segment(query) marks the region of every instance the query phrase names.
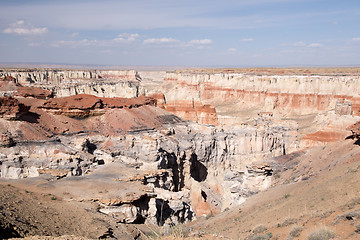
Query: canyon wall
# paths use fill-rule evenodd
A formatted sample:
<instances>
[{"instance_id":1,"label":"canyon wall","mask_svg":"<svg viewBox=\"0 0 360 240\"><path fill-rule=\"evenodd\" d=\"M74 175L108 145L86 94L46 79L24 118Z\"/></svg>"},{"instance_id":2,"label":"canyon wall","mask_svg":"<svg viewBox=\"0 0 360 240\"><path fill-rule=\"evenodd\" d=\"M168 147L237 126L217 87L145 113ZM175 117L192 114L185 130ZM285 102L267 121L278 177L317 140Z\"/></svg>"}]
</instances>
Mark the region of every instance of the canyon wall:
<instances>
[{"instance_id":1,"label":"canyon wall","mask_svg":"<svg viewBox=\"0 0 360 240\"><path fill-rule=\"evenodd\" d=\"M183 111L182 107L185 105L195 105L194 103L204 106L207 105L215 106L216 112L221 115L224 110L220 110L222 105L231 104L223 115L227 115L226 111L228 112L235 112L239 110L247 110L270 111L289 116L295 114L307 114L323 112L331 110L336 110L340 114L360 115L360 95L359 76L303 76L283 75L261 76L246 74L227 73L209 74L186 73L168 72L164 80L163 87L167 105L170 111ZM220 117L219 121L226 123L226 119Z\"/></svg>"},{"instance_id":2,"label":"canyon wall","mask_svg":"<svg viewBox=\"0 0 360 240\"><path fill-rule=\"evenodd\" d=\"M140 83L141 79L137 72L133 70L125 71L127 70L59 70L51 69L47 70L43 69L19 69L9 70L11 69L0 71L0 77L5 76L10 76L16 79L17 83L26 86L40 87L41 88L53 91L55 97L62 97L80 94L89 94L101 97L136 97L145 94Z\"/></svg>"},{"instance_id":3,"label":"canyon wall","mask_svg":"<svg viewBox=\"0 0 360 240\"><path fill-rule=\"evenodd\" d=\"M2 178L26 178L50 173L60 179L73 176L82 177L88 182L87 175L99 170L99 166L104 165L112 171L111 165L119 166L119 183L131 185L136 182L136 188L148 187L146 197L139 189L130 202L127 195L103 196L89 196L88 199L98 201L106 205L105 214L125 211L132 212L120 221L128 223L138 222L140 218L131 216L141 216L142 221L161 224L186 221L193 212L198 216L214 214L241 203L250 196L269 187L273 173L272 158L299 150L300 144L299 130L309 146L315 141L334 141L345 136L346 132L337 135L332 133L357 119L360 114L360 88L358 84L359 76L292 76L278 75L264 76L230 73L215 74L170 72L166 73L145 73L141 77L136 71L90 71L26 70L0 72L4 76L13 76L15 81L4 81L1 86L5 92L30 108L16 115L18 111L15 107L15 122L10 122L8 107L4 106L3 116L0 120L1 138L0 172ZM18 91L19 84L28 87L39 87L51 91L56 98L45 99L13 94ZM159 217L161 207L167 204L169 214L166 219ZM102 172L103 181L115 181L112 172ZM325 125L329 131L319 132ZM145 208L137 203L144 200ZM320 127L311 127L315 122ZM298 115L312 115L303 118Z\"/></svg>"}]
</instances>

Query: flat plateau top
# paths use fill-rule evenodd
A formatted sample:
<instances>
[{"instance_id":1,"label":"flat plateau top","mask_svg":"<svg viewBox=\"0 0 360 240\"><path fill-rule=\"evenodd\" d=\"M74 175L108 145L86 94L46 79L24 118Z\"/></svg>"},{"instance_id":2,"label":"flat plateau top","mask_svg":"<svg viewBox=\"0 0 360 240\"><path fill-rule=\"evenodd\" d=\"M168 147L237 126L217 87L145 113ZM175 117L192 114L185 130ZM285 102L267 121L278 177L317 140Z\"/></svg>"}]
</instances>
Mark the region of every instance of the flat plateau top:
<instances>
[{"instance_id":1,"label":"flat plateau top","mask_svg":"<svg viewBox=\"0 0 360 240\"><path fill-rule=\"evenodd\" d=\"M107 71L120 70L118 71L132 70L146 72L174 72L178 73L199 74L208 74L231 73L238 73L258 75L315 75L338 76L360 76L360 67L289 67L283 68L271 67L267 68L265 67L243 68L185 68L173 67L175 68L167 67L147 67L147 68L132 66L134 67L120 67L106 68L98 67L89 68L49 67L40 67L36 68L32 67L5 67L1 68L1 63L0 66L0 73L10 71L22 72L43 71L87 71L96 70Z\"/></svg>"},{"instance_id":2,"label":"flat plateau top","mask_svg":"<svg viewBox=\"0 0 360 240\"><path fill-rule=\"evenodd\" d=\"M360 76L360 67L309 67L305 68L299 67L295 67L293 68L204 68L184 69L180 69L175 72L182 73L202 73L206 74L223 73L239 73L259 75L332 75L337 76L342 75L344 76L349 75Z\"/></svg>"}]
</instances>

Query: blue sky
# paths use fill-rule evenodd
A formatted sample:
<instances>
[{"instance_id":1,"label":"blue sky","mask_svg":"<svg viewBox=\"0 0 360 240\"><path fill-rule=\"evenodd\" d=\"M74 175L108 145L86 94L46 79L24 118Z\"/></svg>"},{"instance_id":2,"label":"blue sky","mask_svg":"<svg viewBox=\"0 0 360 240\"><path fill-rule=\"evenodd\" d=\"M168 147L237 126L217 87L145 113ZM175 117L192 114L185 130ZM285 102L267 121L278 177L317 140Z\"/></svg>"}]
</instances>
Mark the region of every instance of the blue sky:
<instances>
[{"instance_id":1,"label":"blue sky","mask_svg":"<svg viewBox=\"0 0 360 240\"><path fill-rule=\"evenodd\" d=\"M0 0L0 63L52 63L109 65L142 66L202 66L225 67L276 66L347 66L360 65L360 0L217 0L176 0L105 0L101 1L89 0L52 0Z\"/></svg>"}]
</instances>

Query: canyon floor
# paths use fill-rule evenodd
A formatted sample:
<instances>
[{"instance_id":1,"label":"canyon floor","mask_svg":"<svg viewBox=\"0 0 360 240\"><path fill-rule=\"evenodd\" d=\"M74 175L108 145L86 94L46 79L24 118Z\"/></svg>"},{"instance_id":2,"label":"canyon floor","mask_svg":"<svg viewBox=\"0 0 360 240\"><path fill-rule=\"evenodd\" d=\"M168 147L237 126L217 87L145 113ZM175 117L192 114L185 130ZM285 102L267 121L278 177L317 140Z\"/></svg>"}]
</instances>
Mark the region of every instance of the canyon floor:
<instances>
[{"instance_id":1,"label":"canyon floor","mask_svg":"<svg viewBox=\"0 0 360 240\"><path fill-rule=\"evenodd\" d=\"M253 239L360 239L360 233L360 116L360 92L357 87L360 74L359 68L259 69L194 69L165 72L46 70L20 69L5 69L0 84L1 99L0 112L0 168L0 239Z\"/></svg>"}]
</instances>

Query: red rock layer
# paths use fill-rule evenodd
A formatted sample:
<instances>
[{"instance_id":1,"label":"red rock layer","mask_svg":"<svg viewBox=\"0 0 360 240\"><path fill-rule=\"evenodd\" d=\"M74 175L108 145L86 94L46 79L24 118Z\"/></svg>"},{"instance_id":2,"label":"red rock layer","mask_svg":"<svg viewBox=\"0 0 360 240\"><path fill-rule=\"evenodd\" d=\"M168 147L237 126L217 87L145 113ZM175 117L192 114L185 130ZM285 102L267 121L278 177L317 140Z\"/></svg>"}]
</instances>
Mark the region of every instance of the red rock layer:
<instances>
[{"instance_id":1,"label":"red rock layer","mask_svg":"<svg viewBox=\"0 0 360 240\"><path fill-rule=\"evenodd\" d=\"M19 119L20 116L29 112L30 106L26 106L25 104L19 102L18 100L11 97L0 97L0 117L9 120L14 120Z\"/></svg>"},{"instance_id":2,"label":"red rock layer","mask_svg":"<svg viewBox=\"0 0 360 240\"><path fill-rule=\"evenodd\" d=\"M156 100L152 98L141 96L137 98L107 98L97 97L93 95L84 94L80 94L67 97L50 99L44 102L42 106L38 107L52 113L59 115L64 115L72 117L81 117L79 118L87 117L91 115L100 115L105 113L106 109L117 108L121 109L124 108L129 108L127 109L135 108L146 105L156 106Z\"/></svg>"},{"instance_id":3,"label":"red rock layer","mask_svg":"<svg viewBox=\"0 0 360 240\"><path fill-rule=\"evenodd\" d=\"M360 97L334 94L304 94L287 92L282 94L281 89L269 89L262 91L238 89L229 87L223 87L215 86L214 83L204 80L195 80L191 81L189 76L187 81L180 80L175 77L166 77L164 86L166 82L176 85L179 90L176 91L189 91L189 94L197 94L199 97L201 102L208 104L216 105L216 103L223 103L227 101L236 101L240 103L245 107L250 107L260 106L266 108L265 110L291 111L297 113L312 113L320 111L326 111L334 109L337 101L343 102L346 100L352 103L353 115L360 116ZM244 79L244 81L250 81L250 79ZM293 92L297 92L296 88Z\"/></svg>"},{"instance_id":4,"label":"red rock layer","mask_svg":"<svg viewBox=\"0 0 360 240\"><path fill-rule=\"evenodd\" d=\"M199 103L195 103L190 101L176 101L178 102L173 102L169 104L165 104L163 108L167 111L172 113L184 119L194 121L199 123L204 124L218 125L218 120L216 111L214 106L207 104L208 105L203 105Z\"/></svg>"},{"instance_id":5,"label":"red rock layer","mask_svg":"<svg viewBox=\"0 0 360 240\"><path fill-rule=\"evenodd\" d=\"M52 96L52 92L47 90L35 87L25 87L16 82L15 78L10 76L7 76L0 78L0 92L4 92L3 96L4 95L18 96L27 97L31 97L41 99L46 99L51 97Z\"/></svg>"},{"instance_id":6,"label":"red rock layer","mask_svg":"<svg viewBox=\"0 0 360 240\"><path fill-rule=\"evenodd\" d=\"M157 100L157 106L182 118L188 120L198 122L202 124L206 124L217 125L218 123L218 119L215 107L209 104L203 105L201 103L197 102L183 100L175 101L167 103L164 93L156 93L149 96Z\"/></svg>"},{"instance_id":7,"label":"red rock layer","mask_svg":"<svg viewBox=\"0 0 360 240\"><path fill-rule=\"evenodd\" d=\"M130 99L123 104L122 99L112 100L99 98L104 100L106 108L100 109L103 114L85 118L75 118L62 115L54 114L46 109L39 107L44 105L47 100L30 98L18 98L19 103L24 105L31 106L30 111L20 116L18 121L0 121L0 135L5 132L9 131L9 136L13 136L15 142L33 140L45 140L59 134L71 134L81 132L85 132L91 134L100 134L106 136L116 136L131 131L138 131L152 129L163 129L163 125L175 122L180 122L180 119L164 110L154 106L154 100L143 97L136 99ZM99 103L98 98L88 97L90 99L78 98L79 103L73 103L78 106L89 107L93 106Z\"/></svg>"},{"instance_id":8,"label":"red rock layer","mask_svg":"<svg viewBox=\"0 0 360 240\"><path fill-rule=\"evenodd\" d=\"M343 103L345 99L352 102L353 114L360 117L360 98L356 97L341 95L305 94L281 93L249 91L233 89L210 87L212 86L206 86L201 95L203 101L210 101L214 99L214 96L223 98L225 101L234 100L239 100L245 103L252 104L264 104L269 103L273 104L273 109L276 110L286 110L284 109L299 111L308 110L314 112L328 110L335 107L331 104L340 99Z\"/></svg>"}]
</instances>

